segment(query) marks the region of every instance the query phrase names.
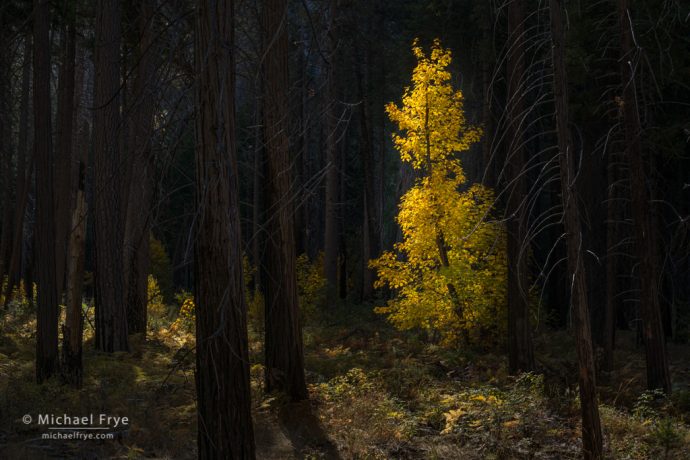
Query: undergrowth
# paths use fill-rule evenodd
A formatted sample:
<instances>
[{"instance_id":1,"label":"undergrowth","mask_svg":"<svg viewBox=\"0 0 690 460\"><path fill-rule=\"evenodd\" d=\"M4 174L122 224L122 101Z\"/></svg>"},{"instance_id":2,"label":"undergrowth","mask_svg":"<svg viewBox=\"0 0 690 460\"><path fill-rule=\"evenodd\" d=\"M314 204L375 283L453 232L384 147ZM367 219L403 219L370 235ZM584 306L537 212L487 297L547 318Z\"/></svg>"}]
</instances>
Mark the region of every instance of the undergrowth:
<instances>
[{"instance_id":1,"label":"undergrowth","mask_svg":"<svg viewBox=\"0 0 690 460\"><path fill-rule=\"evenodd\" d=\"M566 341L561 333L545 333L537 339L541 373L508 376L503 355L489 348L450 349L431 342L425 332L396 332L366 306L342 305L309 320L304 330L306 367L310 394L310 410L343 459L419 458L424 459L526 459L579 458L581 449L576 367L566 345L550 349L547 344ZM104 354L93 350L92 302L85 302L84 385L78 390L61 384L58 378L40 386L34 383L35 312L29 302L11 304L0 316L0 458L41 458L48 453L69 458L95 453L102 458L195 458L196 427L194 369L193 301L188 293L180 293L173 304L162 303L151 310L147 337L131 336L131 353ZM644 365L640 351L624 342L617 352L617 368L599 388L605 447L609 459L679 459L690 449L690 393L681 371L685 348L671 349L676 388L671 397L643 391ZM114 441L70 442L42 441L35 425L23 425L21 416L40 412L77 414L104 413L129 417L133 424ZM259 458L332 458L318 444L301 450L292 457L276 454L272 439L281 432L278 422L266 423L290 402L263 393L262 334L253 327L250 331L251 382Z\"/></svg>"}]
</instances>

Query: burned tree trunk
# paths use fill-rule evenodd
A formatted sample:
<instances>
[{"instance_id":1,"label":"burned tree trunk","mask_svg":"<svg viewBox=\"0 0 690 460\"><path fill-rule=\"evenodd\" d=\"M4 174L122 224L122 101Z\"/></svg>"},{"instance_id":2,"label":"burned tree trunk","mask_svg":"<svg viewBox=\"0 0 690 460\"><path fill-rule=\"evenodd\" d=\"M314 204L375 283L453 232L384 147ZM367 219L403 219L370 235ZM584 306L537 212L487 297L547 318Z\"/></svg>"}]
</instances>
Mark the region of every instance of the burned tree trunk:
<instances>
[{"instance_id":1,"label":"burned tree trunk","mask_svg":"<svg viewBox=\"0 0 690 460\"><path fill-rule=\"evenodd\" d=\"M86 166L88 158L88 150L89 128L85 123L78 136L80 156L78 161L79 169L77 180L77 186L71 218L71 229L68 248L66 288L66 319L63 328L62 369L63 378L69 383L77 387L81 387L83 370L82 361L82 337L83 333L82 292L84 273L86 230L87 208L86 204L85 185Z\"/></svg>"}]
</instances>

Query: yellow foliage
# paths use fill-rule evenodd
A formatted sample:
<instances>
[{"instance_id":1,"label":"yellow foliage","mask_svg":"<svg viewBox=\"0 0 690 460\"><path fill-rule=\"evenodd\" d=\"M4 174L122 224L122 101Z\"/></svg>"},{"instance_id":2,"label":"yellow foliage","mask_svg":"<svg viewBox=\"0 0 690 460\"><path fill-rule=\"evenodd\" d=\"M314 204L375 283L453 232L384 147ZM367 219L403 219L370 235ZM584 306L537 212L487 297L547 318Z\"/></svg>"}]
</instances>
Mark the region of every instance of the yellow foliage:
<instances>
[{"instance_id":1,"label":"yellow foliage","mask_svg":"<svg viewBox=\"0 0 690 460\"><path fill-rule=\"evenodd\" d=\"M431 164L441 163L444 168L451 167L447 162L456 163L453 159L454 153L467 150L472 144L479 141L482 133L480 128L468 126L465 119L463 108L463 97L461 91L454 90L450 83L451 75L447 68L451 61L451 52L440 45L439 39L434 41L430 55L425 55L415 39L412 50L418 62L412 76L412 87L405 88L401 108L392 103L386 105L386 110L391 120L398 124L404 135L393 134L393 139L403 161L408 162L416 169L428 169ZM459 164L457 171L462 176ZM464 178L458 177L459 181L463 182Z\"/></svg>"},{"instance_id":2,"label":"yellow foliage","mask_svg":"<svg viewBox=\"0 0 690 460\"><path fill-rule=\"evenodd\" d=\"M296 267L297 285L301 316L304 322L308 322L316 317L320 307L324 305L326 301L326 280L323 274L323 253L319 253L314 261L310 261L307 254L301 254L296 260Z\"/></svg>"},{"instance_id":3,"label":"yellow foliage","mask_svg":"<svg viewBox=\"0 0 690 460\"><path fill-rule=\"evenodd\" d=\"M168 312L162 293L157 280L153 275L149 275L147 282L147 295L148 301L147 305L149 328L155 327L163 319L167 316Z\"/></svg>"},{"instance_id":4,"label":"yellow foliage","mask_svg":"<svg viewBox=\"0 0 690 460\"><path fill-rule=\"evenodd\" d=\"M411 87L406 88L401 107L391 104L386 107L389 116L402 131L392 137L403 161L408 163L421 174L415 184L401 199L397 221L402 231L402 241L396 244L393 251L384 253L369 265L378 272L377 286L393 288L397 295L384 306L377 308L377 312L387 314L390 320L400 329L423 328L440 332L446 341L454 340L461 329L469 330L476 327L499 329L503 322L507 268L505 252L506 239L502 224L490 221L493 191L476 183L461 192L466 180L457 154L466 150L481 138L481 129L467 124L464 116L462 93L452 88L448 68L452 55L436 40L428 57L415 42L413 50L418 62L413 74ZM452 297L450 288L457 292L457 303Z\"/></svg>"},{"instance_id":5,"label":"yellow foliage","mask_svg":"<svg viewBox=\"0 0 690 460\"><path fill-rule=\"evenodd\" d=\"M171 329L175 331L179 330L190 331L194 330L195 320L195 305L194 300L191 294L185 291L182 291L176 295L176 299L180 304L180 308L177 317L171 326Z\"/></svg>"},{"instance_id":6,"label":"yellow foliage","mask_svg":"<svg viewBox=\"0 0 690 460\"><path fill-rule=\"evenodd\" d=\"M33 283L32 296L34 297L31 299L27 296L25 283L23 279L20 279L19 284L12 289L10 304L19 309L26 311L33 302L34 305L37 301L37 287L36 283ZM0 306L5 304L5 298L4 294L6 293L8 281L8 277L6 276L1 283L0 292Z\"/></svg>"}]
</instances>

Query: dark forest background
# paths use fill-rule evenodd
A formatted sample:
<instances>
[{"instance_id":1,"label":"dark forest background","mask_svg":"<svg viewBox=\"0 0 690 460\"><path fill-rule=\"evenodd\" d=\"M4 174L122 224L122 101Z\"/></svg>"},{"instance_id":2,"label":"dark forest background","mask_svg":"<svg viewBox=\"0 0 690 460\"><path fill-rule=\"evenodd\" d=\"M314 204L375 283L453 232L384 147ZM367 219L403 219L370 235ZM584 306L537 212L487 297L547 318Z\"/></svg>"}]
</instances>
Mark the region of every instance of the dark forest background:
<instances>
[{"instance_id":1,"label":"dark forest background","mask_svg":"<svg viewBox=\"0 0 690 460\"><path fill-rule=\"evenodd\" d=\"M578 394L577 409L552 409L574 423L586 459L623 454L613 448L635 430L613 427L605 409L603 436L598 403L614 407L625 388L629 413L641 402L659 408L652 436L670 459L687 440L687 413L669 410L690 407L690 369L683 364L690 333L690 6L682 0L508 1L440 0L251 0L5 1L0 6L0 309L0 377L9 399L38 398L43 384L92 389L104 354L126 352L133 364L146 367L147 349L165 343L161 356L174 356L153 382L186 377L191 404L198 412L198 447L186 446L198 458L222 458L269 457L256 404L277 391L289 400L336 404L314 385L344 377L353 388L368 388L348 364L322 369L337 346L385 357L396 340L420 362L394 366L434 368L442 382L452 381L489 353L506 375L498 386L515 385L514 375L541 375L556 394ZM396 217L401 199L424 175L401 160L390 135L399 130L386 113L386 103L399 103L417 62L411 49L414 39L427 51L435 39L452 52L451 83L462 92L467 124L484 128L481 141L456 155L470 184L480 183L494 190L493 217L507 231L505 325L487 335L480 331L450 345L429 330L397 331L371 310L397 295L396 290L378 286L370 263L403 239ZM362 458L374 452L336 437L340 426L313 407L290 426L326 423L326 434L309 431L291 445L305 457L309 439L334 438L334 446L313 448L316 458ZM0 447L24 435L12 419L23 405L9 402L1 407ZM381 458L434 458L413 441L400 451L380 447ZM446 407L428 424L436 435L457 421ZM11 394L17 381L35 384L35 394ZM383 387L400 378L412 387L425 384L383 372ZM495 458L521 458L522 452L503 446ZM452 449L435 458L474 458ZM481 372L467 379L478 385L489 378ZM626 365L639 361L633 376Z\"/></svg>"}]
</instances>

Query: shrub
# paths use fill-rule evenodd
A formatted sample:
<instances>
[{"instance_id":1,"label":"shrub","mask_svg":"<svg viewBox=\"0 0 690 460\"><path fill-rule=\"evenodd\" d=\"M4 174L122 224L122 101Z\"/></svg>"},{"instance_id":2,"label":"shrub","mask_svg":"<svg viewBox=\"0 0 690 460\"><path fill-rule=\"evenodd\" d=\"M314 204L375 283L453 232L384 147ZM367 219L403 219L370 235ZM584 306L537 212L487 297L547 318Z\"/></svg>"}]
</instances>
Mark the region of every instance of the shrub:
<instances>
[{"instance_id":1,"label":"shrub","mask_svg":"<svg viewBox=\"0 0 690 460\"><path fill-rule=\"evenodd\" d=\"M330 427L329 432L334 433L337 442L354 458L390 458L389 452L397 451L411 439L416 430L416 420L400 401L390 396L384 389L384 385L375 375L369 374L359 368L353 368L343 375L338 376L325 383L311 386L312 392L320 406L320 416L323 422Z\"/></svg>"},{"instance_id":2,"label":"shrub","mask_svg":"<svg viewBox=\"0 0 690 460\"><path fill-rule=\"evenodd\" d=\"M301 316L303 323L308 323L317 318L320 310L326 303L327 285L325 276L323 274L323 253L319 253L317 257L311 262L306 254L301 254L296 261L296 273Z\"/></svg>"},{"instance_id":3,"label":"shrub","mask_svg":"<svg viewBox=\"0 0 690 460\"><path fill-rule=\"evenodd\" d=\"M160 288L157 280L153 275L149 275L147 285L147 295L148 301L147 305L148 319L148 329L159 329L168 318L168 309L166 305Z\"/></svg>"}]
</instances>

